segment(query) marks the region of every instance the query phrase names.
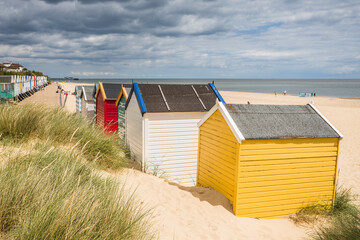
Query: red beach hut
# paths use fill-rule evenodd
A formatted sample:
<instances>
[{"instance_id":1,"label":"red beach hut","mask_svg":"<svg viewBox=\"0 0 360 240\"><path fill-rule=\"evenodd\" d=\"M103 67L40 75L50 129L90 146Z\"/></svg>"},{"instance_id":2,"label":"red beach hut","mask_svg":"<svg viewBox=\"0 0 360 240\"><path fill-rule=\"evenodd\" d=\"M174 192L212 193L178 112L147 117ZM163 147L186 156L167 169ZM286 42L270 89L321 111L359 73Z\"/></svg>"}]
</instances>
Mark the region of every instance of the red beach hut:
<instances>
[{"instance_id":1,"label":"red beach hut","mask_svg":"<svg viewBox=\"0 0 360 240\"><path fill-rule=\"evenodd\" d=\"M119 94L123 87L123 84L112 84L99 82L99 86L95 95L96 101L96 123L101 126L104 127L107 132L112 133L118 133L118 109L116 105L116 101Z\"/></svg>"}]
</instances>

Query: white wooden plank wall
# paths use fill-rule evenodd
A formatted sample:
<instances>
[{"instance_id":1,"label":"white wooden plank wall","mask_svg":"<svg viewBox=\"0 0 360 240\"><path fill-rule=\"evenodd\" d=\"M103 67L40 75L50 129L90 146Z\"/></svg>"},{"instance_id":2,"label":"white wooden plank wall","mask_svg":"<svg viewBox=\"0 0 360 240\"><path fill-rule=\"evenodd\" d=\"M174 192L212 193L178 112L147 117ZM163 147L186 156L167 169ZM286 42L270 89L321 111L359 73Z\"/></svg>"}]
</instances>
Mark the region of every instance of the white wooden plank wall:
<instances>
[{"instance_id":1,"label":"white wooden plank wall","mask_svg":"<svg viewBox=\"0 0 360 240\"><path fill-rule=\"evenodd\" d=\"M141 163L142 159L142 121L143 121L141 112L135 95L131 98L128 107L126 110L126 141L130 149L131 154L134 159L140 163Z\"/></svg>"},{"instance_id":2,"label":"white wooden plank wall","mask_svg":"<svg viewBox=\"0 0 360 240\"><path fill-rule=\"evenodd\" d=\"M146 154L146 163L145 165L147 172L152 172L157 174L157 175L182 184L192 186L196 184L197 159L198 147L198 129L197 124L204 115L205 113L147 113L148 121L147 141L145 150Z\"/></svg>"}]
</instances>

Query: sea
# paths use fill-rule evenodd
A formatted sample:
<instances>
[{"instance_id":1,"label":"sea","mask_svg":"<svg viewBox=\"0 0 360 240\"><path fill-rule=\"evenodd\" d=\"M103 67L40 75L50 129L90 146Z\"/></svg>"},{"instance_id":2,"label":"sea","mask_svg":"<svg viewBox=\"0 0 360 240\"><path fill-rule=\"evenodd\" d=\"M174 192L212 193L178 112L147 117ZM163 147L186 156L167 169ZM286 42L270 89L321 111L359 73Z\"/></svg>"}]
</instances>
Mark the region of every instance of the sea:
<instances>
[{"instance_id":1,"label":"sea","mask_svg":"<svg viewBox=\"0 0 360 240\"><path fill-rule=\"evenodd\" d=\"M190 84L188 83L197 84L201 84L213 82L218 90L247 92L266 93L275 93L282 94L285 90L287 94L298 95L303 92L315 93L318 96L325 96L347 98L360 98L360 79L149 79L133 79L97 78L73 80L58 78L51 78L52 81L68 81L82 83L95 83L100 81L106 83L130 83L134 82L141 83L145 83Z\"/></svg>"}]
</instances>

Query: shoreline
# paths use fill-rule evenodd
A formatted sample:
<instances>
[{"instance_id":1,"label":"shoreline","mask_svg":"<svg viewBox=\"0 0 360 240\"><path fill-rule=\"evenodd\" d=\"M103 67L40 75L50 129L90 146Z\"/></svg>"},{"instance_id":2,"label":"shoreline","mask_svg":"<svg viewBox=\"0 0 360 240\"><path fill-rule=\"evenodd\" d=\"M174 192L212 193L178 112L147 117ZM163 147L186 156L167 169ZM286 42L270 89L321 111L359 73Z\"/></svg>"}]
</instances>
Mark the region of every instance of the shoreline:
<instances>
[{"instance_id":1,"label":"shoreline","mask_svg":"<svg viewBox=\"0 0 360 240\"><path fill-rule=\"evenodd\" d=\"M299 95L295 94L286 94L285 96L289 96L298 97L302 99L308 99L327 98L335 98L353 100L360 100L360 95L359 98L350 97L346 97L332 96L319 95L315 97L300 97ZM227 92L236 93L255 94L259 94L274 95L274 91L273 93L265 92L255 92L247 91L249 92L244 91L228 90L222 90L218 89L219 92ZM93 85L96 83L78 82L74 82L52 81L50 82L55 83L62 84L69 85L67 84L74 85L75 88L75 85L83 85L90 86L88 85ZM277 93L277 96L284 96L281 92Z\"/></svg>"},{"instance_id":2,"label":"shoreline","mask_svg":"<svg viewBox=\"0 0 360 240\"><path fill-rule=\"evenodd\" d=\"M324 96L320 95L315 97L301 97L298 95L293 94L289 94L283 95L282 93L278 93L276 97L281 96L279 97L284 97L288 96L297 97L301 99L309 99L326 98L330 98L350 100L360 100L360 97L358 98L343 97L333 96ZM271 95L275 97L274 93L256 92L251 92L235 91L223 90L219 90L219 92L230 92L236 94L242 93L245 94L262 94Z\"/></svg>"}]
</instances>

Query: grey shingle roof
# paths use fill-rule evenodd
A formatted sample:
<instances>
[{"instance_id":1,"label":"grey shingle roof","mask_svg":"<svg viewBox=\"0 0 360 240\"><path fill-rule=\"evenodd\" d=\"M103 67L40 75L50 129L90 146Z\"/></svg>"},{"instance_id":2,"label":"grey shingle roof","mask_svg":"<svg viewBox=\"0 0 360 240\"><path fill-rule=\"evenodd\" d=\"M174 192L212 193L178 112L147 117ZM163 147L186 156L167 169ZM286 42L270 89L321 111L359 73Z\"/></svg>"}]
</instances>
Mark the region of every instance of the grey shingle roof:
<instances>
[{"instance_id":1,"label":"grey shingle roof","mask_svg":"<svg viewBox=\"0 0 360 240\"><path fill-rule=\"evenodd\" d=\"M217 97L211 87L207 84L193 84L195 85L187 84L138 84L145 105L148 112L201 112L208 111L215 105ZM199 97L201 100L200 102ZM166 102L168 105L167 107Z\"/></svg>"},{"instance_id":2,"label":"grey shingle roof","mask_svg":"<svg viewBox=\"0 0 360 240\"><path fill-rule=\"evenodd\" d=\"M227 110L242 134L247 139L275 139L298 138L319 138L340 137L338 133L309 105L264 105L242 104L224 104Z\"/></svg>"},{"instance_id":3,"label":"grey shingle roof","mask_svg":"<svg viewBox=\"0 0 360 240\"><path fill-rule=\"evenodd\" d=\"M80 85L76 85L75 88L75 92L76 96L80 97L81 96L82 88L84 86Z\"/></svg>"},{"instance_id":4,"label":"grey shingle roof","mask_svg":"<svg viewBox=\"0 0 360 240\"><path fill-rule=\"evenodd\" d=\"M102 84L107 98L112 99L116 99L121 90L122 86L122 84L103 83Z\"/></svg>"},{"instance_id":5,"label":"grey shingle roof","mask_svg":"<svg viewBox=\"0 0 360 240\"><path fill-rule=\"evenodd\" d=\"M131 84L113 83L102 83L107 98L113 99L117 99L118 96L121 90L122 86L125 86L123 87L128 88L132 86Z\"/></svg>"},{"instance_id":6,"label":"grey shingle roof","mask_svg":"<svg viewBox=\"0 0 360 240\"><path fill-rule=\"evenodd\" d=\"M93 101L95 100L93 94L92 95L94 87L95 86L84 86L83 88L84 92L83 90L81 95L85 94L86 100L89 101Z\"/></svg>"}]
</instances>

